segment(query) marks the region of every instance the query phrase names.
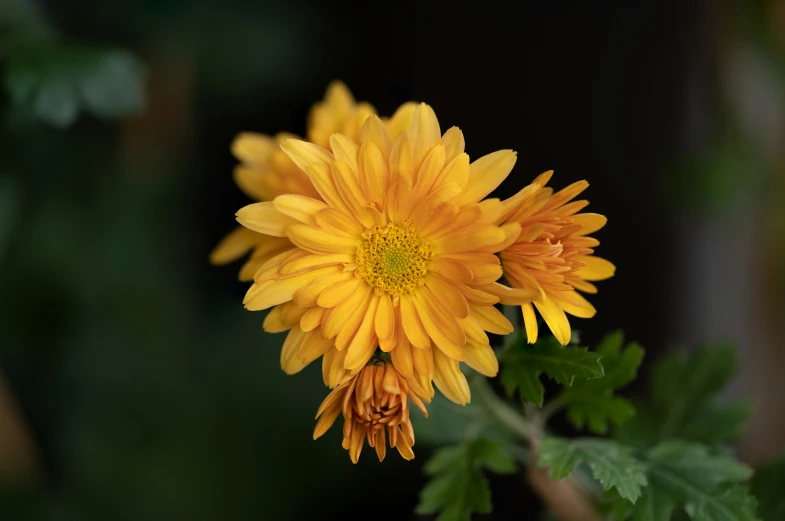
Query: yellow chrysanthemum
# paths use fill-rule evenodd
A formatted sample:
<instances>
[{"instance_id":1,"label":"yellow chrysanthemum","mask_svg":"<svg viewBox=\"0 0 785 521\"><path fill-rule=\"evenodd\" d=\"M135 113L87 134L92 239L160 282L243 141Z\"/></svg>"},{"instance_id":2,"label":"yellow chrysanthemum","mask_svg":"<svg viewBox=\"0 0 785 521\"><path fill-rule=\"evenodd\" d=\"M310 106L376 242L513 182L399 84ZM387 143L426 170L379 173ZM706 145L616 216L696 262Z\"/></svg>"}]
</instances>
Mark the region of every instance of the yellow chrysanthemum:
<instances>
[{"instance_id":1,"label":"yellow chrysanthemum","mask_svg":"<svg viewBox=\"0 0 785 521\"><path fill-rule=\"evenodd\" d=\"M520 224L521 228L520 236L500 254L505 276L513 287L534 290L539 294L532 303L522 304L522 310L529 343L537 341L538 329L534 308L540 313L553 334L563 344L567 344L571 336L571 328L565 313L582 318L591 318L597 311L577 290L587 293L596 293L597 289L590 281L603 280L614 276L615 266L608 261L593 255L594 249L600 242L588 235L602 228L608 220L603 216L593 213L577 213L590 204L585 200L570 202L588 186L587 181L579 181L554 194L553 189L545 186L554 172L550 171L541 175L531 184L503 203L505 208L503 222Z\"/></svg>"},{"instance_id":2,"label":"yellow chrysanthemum","mask_svg":"<svg viewBox=\"0 0 785 521\"><path fill-rule=\"evenodd\" d=\"M297 194L319 199L319 195L308 177L280 148L280 144L287 139L296 138L293 134L280 133L273 137L247 132L238 135L231 146L232 153L242 163L234 169L234 181L248 196L257 201L269 201L282 194ZM320 146L328 146L329 136L336 131L355 139L359 139L360 129L368 116L375 113L373 107L366 103L356 103L351 93L342 82L334 82L328 87L324 100L314 105L308 118L307 139ZM213 264L225 264L241 258L252 250L250 258L240 270L239 280L251 280L257 269L266 261L290 245L287 239L266 236L240 226L225 237L211 253L210 260Z\"/></svg>"},{"instance_id":3,"label":"yellow chrysanthemum","mask_svg":"<svg viewBox=\"0 0 785 521\"><path fill-rule=\"evenodd\" d=\"M517 223L498 225L504 207L498 199L482 200L505 179L517 159L513 151L501 150L470 163L461 131L454 126L442 136L437 118L430 106L409 104L402 107L387 126L375 115L366 119L358 142L342 134L331 135L329 150L304 141L286 140L281 146L308 175L322 198L285 194L270 202L252 204L238 211L238 221L249 229L274 237L287 238L294 245L269 260L259 269L243 303L252 311L275 307L264 322L269 332L291 330L282 351L282 368L292 374L322 355L325 384L334 388L362 369L378 347L390 353L395 366L406 378L413 378L432 395L432 380L447 397L460 404L470 401L469 389L458 363L462 361L483 374L494 377L499 367L485 331L504 335L513 331L512 325L493 305L500 301L521 305L536 296L535 291L510 289L495 282L503 273L496 253L515 241L521 229Z\"/></svg>"},{"instance_id":4,"label":"yellow chrysanthemum","mask_svg":"<svg viewBox=\"0 0 785 521\"><path fill-rule=\"evenodd\" d=\"M318 421L313 434L314 439L319 438L331 427L341 413L344 418L342 447L347 450L353 463L357 463L366 439L369 446L375 449L380 462L385 458L388 439L390 448L397 448L402 457L407 460L413 459L414 432L410 420L410 399L426 418L427 412L423 403L411 390L409 382L387 361L379 359L364 367L361 372L332 391L323 402L316 413Z\"/></svg>"}]
</instances>

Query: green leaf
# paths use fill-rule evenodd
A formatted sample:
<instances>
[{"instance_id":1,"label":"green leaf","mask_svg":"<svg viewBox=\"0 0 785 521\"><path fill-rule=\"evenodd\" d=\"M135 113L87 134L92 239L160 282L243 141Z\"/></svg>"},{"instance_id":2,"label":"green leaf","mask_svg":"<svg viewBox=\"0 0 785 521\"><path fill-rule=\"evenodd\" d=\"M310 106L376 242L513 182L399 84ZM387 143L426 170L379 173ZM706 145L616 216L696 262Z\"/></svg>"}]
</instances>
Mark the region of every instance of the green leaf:
<instances>
[{"instance_id":1,"label":"green leaf","mask_svg":"<svg viewBox=\"0 0 785 521\"><path fill-rule=\"evenodd\" d=\"M440 511L437 521L446 521L469 520L472 512L489 513L492 507L489 485L483 471L484 468L497 473L510 473L516 471L513 457L501 444L485 439L476 439L461 444L440 449L426 464L424 470L431 478L420 494L420 500L415 512L419 514L433 514Z\"/></svg>"},{"instance_id":2,"label":"green leaf","mask_svg":"<svg viewBox=\"0 0 785 521\"><path fill-rule=\"evenodd\" d=\"M751 483L751 488L752 492L759 502L759 513L764 521L779 521L785 519L785 494L783 494L783 484L785 484L785 453L773 461L757 469L754 477Z\"/></svg>"},{"instance_id":3,"label":"green leaf","mask_svg":"<svg viewBox=\"0 0 785 521\"><path fill-rule=\"evenodd\" d=\"M738 439L750 415L750 407L745 403L717 404L717 395L737 371L735 355L732 346L705 346L691 353L681 351L669 353L657 363L653 372L649 400L636 405L640 413L616 430L615 437L628 444L639 446L651 446L664 439L679 439L698 442L712 446Z\"/></svg>"},{"instance_id":4,"label":"green leaf","mask_svg":"<svg viewBox=\"0 0 785 521\"><path fill-rule=\"evenodd\" d=\"M645 491L643 499L635 505L633 517L634 521L664 521L670 518L670 512L679 506L695 521L753 521L757 519L755 512L756 501L743 486L737 484L749 478L752 472L750 468L738 462L726 454L714 454L705 445L676 441L668 441L660 444L645 453L642 459L646 466L649 485Z\"/></svg>"},{"instance_id":5,"label":"green leaf","mask_svg":"<svg viewBox=\"0 0 785 521\"><path fill-rule=\"evenodd\" d=\"M609 422L618 425L634 416L635 410L631 403L623 398L613 396L613 392L627 384L635 378L645 351L637 344L631 343L622 351L623 339L623 332L616 332L607 336L596 350L605 373L603 377L584 381L576 381L572 387L564 389L558 399L567 406L567 417L578 428L583 428L586 424L593 433L603 434L607 432Z\"/></svg>"},{"instance_id":6,"label":"green leaf","mask_svg":"<svg viewBox=\"0 0 785 521\"><path fill-rule=\"evenodd\" d=\"M533 345L527 345L522 338L515 346L504 352L502 369L500 380L506 391L511 397L517 389L523 400L542 406L544 395L544 389L539 376L544 373L557 382L570 387L576 379L589 379L603 376L603 368L599 360L599 355L580 347L562 347L554 337L548 336L539 340Z\"/></svg>"},{"instance_id":7,"label":"green leaf","mask_svg":"<svg viewBox=\"0 0 785 521\"><path fill-rule=\"evenodd\" d=\"M641 496L641 490L647 483L644 465L632 456L633 449L612 440L593 438L582 438L569 440L557 438L547 438L538 447L539 457L537 465L541 467L550 467L549 475L558 480L566 478L579 463L587 463L594 476L606 491L615 487L619 495L633 503Z\"/></svg>"},{"instance_id":8,"label":"green leaf","mask_svg":"<svg viewBox=\"0 0 785 521\"><path fill-rule=\"evenodd\" d=\"M48 43L30 48L25 47L9 55L5 84L12 101L16 106L31 112L41 119L56 127L66 127L72 124L83 109L98 117L115 118L130 115L140 110L143 104L143 68L136 58L128 52L120 50L105 50Z\"/></svg>"}]
</instances>

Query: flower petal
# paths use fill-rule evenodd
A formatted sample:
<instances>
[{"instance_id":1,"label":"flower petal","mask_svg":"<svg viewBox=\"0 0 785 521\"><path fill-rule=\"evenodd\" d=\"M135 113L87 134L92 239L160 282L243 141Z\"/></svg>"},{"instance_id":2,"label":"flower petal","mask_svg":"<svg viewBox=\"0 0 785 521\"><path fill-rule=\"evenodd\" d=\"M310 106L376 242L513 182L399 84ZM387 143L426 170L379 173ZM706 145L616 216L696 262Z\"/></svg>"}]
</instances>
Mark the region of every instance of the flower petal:
<instances>
[{"instance_id":1,"label":"flower petal","mask_svg":"<svg viewBox=\"0 0 785 521\"><path fill-rule=\"evenodd\" d=\"M285 194L277 197L272 201L276 210L303 223L311 225L316 225L315 214L321 210L328 207L324 202L308 197L296 194Z\"/></svg>"},{"instance_id":2,"label":"flower petal","mask_svg":"<svg viewBox=\"0 0 785 521\"><path fill-rule=\"evenodd\" d=\"M307 364L305 363L296 356L305 335L299 326L295 326L289 333L283 345L281 353L281 367L286 374L295 374L302 370Z\"/></svg>"},{"instance_id":3,"label":"flower petal","mask_svg":"<svg viewBox=\"0 0 785 521\"><path fill-rule=\"evenodd\" d=\"M299 223L294 219L284 214L277 210L272 202L266 202L254 203L241 208L236 214L237 221L248 229L264 234L280 237L285 237L287 234L286 230L290 225Z\"/></svg>"},{"instance_id":4,"label":"flower petal","mask_svg":"<svg viewBox=\"0 0 785 521\"><path fill-rule=\"evenodd\" d=\"M209 259L211 264L218 265L226 264L234 261L245 255L265 238L269 237L241 226L236 228L221 240L220 242L211 253Z\"/></svg>"},{"instance_id":5,"label":"flower petal","mask_svg":"<svg viewBox=\"0 0 785 521\"><path fill-rule=\"evenodd\" d=\"M332 234L325 231L325 230L301 224L295 224L288 227L287 231L287 235L292 242L297 246L311 252L324 254L335 253L342 253L349 254L354 253L361 242L360 240Z\"/></svg>"},{"instance_id":6,"label":"flower petal","mask_svg":"<svg viewBox=\"0 0 785 521\"><path fill-rule=\"evenodd\" d=\"M471 396L469 387L465 377L460 370L458 362L450 358L438 350L434 350L434 373L433 380L438 389L450 400L459 405L465 405L470 402Z\"/></svg>"},{"instance_id":7,"label":"flower petal","mask_svg":"<svg viewBox=\"0 0 785 521\"><path fill-rule=\"evenodd\" d=\"M493 350L489 344L476 344L471 342L467 342L463 349L465 356L465 361L467 365L487 377L495 377L499 370L499 363Z\"/></svg>"},{"instance_id":8,"label":"flower petal","mask_svg":"<svg viewBox=\"0 0 785 521\"><path fill-rule=\"evenodd\" d=\"M470 177L466 190L456 198L456 204L464 204L475 203L481 200L499 186L504 179L509 175L517 159L515 151L509 150L501 150L479 158L470 165Z\"/></svg>"},{"instance_id":9,"label":"flower petal","mask_svg":"<svg viewBox=\"0 0 785 521\"><path fill-rule=\"evenodd\" d=\"M493 306L485 306L470 304L471 312L485 331L496 334L505 335L513 332L514 328L508 319L498 310Z\"/></svg>"},{"instance_id":10,"label":"flower petal","mask_svg":"<svg viewBox=\"0 0 785 521\"><path fill-rule=\"evenodd\" d=\"M552 333L562 345L567 345L571 337L571 330L569 322L564 312L556 303L551 300L546 298L543 302L534 302L535 306L542 316Z\"/></svg>"},{"instance_id":11,"label":"flower petal","mask_svg":"<svg viewBox=\"0 0 785 521\"><path fill-rule=\"evenodd\" d=\"M602 258L594 256L575 256L573 260L585 263L587 265L578 269L574 274L586 280L591 281L598 281L607 279L615 275L615 266L610 262Z\"/></svg>"}]
</instances>

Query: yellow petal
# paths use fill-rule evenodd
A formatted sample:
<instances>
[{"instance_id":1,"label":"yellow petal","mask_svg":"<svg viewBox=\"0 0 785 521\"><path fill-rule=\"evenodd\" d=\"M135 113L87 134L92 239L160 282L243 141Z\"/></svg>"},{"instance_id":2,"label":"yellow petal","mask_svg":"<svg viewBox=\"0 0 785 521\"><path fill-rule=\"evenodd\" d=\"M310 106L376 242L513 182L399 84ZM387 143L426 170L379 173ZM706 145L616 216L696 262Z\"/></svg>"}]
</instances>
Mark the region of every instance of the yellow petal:
<instances>
[{"instance_id":1,"label":"yellow petal","mask_svg":"<svg viewBox=\"0 0 785 521\"><path fill-rule=\"evenodd\" d=\"M297 224L298 221L282 213L275 208L273 202L267 201L248 205L240 209L236 215L237 221L248 229L264 234L280 237L285 237L287 234L286 229L293 224Z\"/></svg>"},{"instance_id":2,"label":"yellow petal","mask_svg":"<svg viewBox=\"0 0 785 521\"><path fill-rule=\"evenodd\" d=\"M232 262L247 254L251 249L267 237L244 227L238 227L223 238L211 253L209 259L212 264L219 265Z\"/></svg>"},{"instance_id":3,"label":"yellow petal","mask_svg":"<svg viewBox=\"0 0 785 521\"><path fill-rule=\"evenodd\" d=\"M310 179L319 195L332 206L336 205L338 198L335 187L331 178L329 165L334 158L329 152L314 144L292 139L282 141L281 148Z\"/></svg>"},{"instance_id":4,"label":"yellow petal","mask_svg":"<svg viewBox=\"0 0 785 521\"><path fill-rule=\"evenodd\" d=\"M425 288L421 288L414 294L412 299L422 324L430 337L442 353L456 360L463 360L463 354L461 348L465 342L465 334L455 318L447 316L435 305L430 291Z\"/></svg>"},{"instance_id":5,"label":"yellow petal","mask_svg":"<svg viewBox=\"0 0 785 521\"><path fill-rule=\"evenodd\" d=\"M480 286L477 288L481 290L499 297L502 304L509 305L521 305L532 301L540 297L540 293L534 289L530 288L513 288L494 282L495 283Z\"/></svg>"},{"instance_id":6,"label":"yellow petal","mask_svg":"<svg viewBox=\"0 0 785 521\"><path fill-rule=\"evenodd\" d=\"M367 118L361 130L361 143L373 143L381 153L385 164L388 162L392 144L391 139L382 121L374 115Z\"/></svg>"},{"instance_id":7,"label":"yellow petal","mask_svg":"<svg viewBox=\"0 0 785 521\"><path fill-rule=\"evenodd\" d=\"M443 308L453 316L461 318L465 318L469 313L468 303L458 288L444 279L441 278L437 275L433 274L426 277L425 281L426 285L431 291Z\"/></svg>"},{"instance_id":8,"label":"yellow petal","mask_svg":"<svg viewBox=\"0 0 785 521\"><path fill-rule=\"evenodd\" d=\"M375 351L377 344L377 339L374 329L374 321L378 304L378 298L373 298L354 337L348 347L344 366L348 370L353 370L365 366L368 361Z\"/></svg>"},{"instance_id":9,"label":"yellow petal","mask_svg":"<svg viewBox=\"0 0 785 521\"><path fill-rule=\"evenodd\" d=\"M410 124L408 130L408 138L412 148L412 156L414 169L418 170L423 160L433 147L440 143L441 139L441 135L438 120L432 108L425 103L421 103L417 107L412 115Z\"/></svg>"},{"instance_id":10,"label":"yellow petal","mask_svg":"<svg viewBox=\"0 0 785 521\"><path fill-rule=\"evenodd\" d=\"M430 346L430 339L419 318L417 311L410 295L401 295L400 300L401 320L405 334L411 344L420 349L428 349Z\"/></svg>"},{"instance_id":11,"label":"yellow petal","mask_svg":"<svg viewBox=\"0 0 785 521\"><path fill-rule=\"evenodd\" d=\"M485 306L470 304L471 313L478 321L484 330L495 334L504 335L514 332L514 327L504 315L493 306Z\"/></svg>"},{"instance_id":12,"label":"yellow petal","mask_svg":"<svg viewBox=\"0 0 785 521\"><path fill-rule=\"evenodd\" d=\"M550 298L567 313L580 318L591 318L596 314L596 310L593 305L588 302L584 297L575 291L559 291L551 293Z\"/></svg>"},{"instance_id":13,"label":"yellow petal","mask_svg":"<svg viewBox=\"0 0 785 521\"><path fill-rule=\"evenodd\" d=\"M499 364L494 352L489 344L476 344L469 342L463 348L466 364L480 373L487 377L495 377L499 370Z\"/></svg>"},{"instance_id":14,"label":"yellow petal","mask_svg":"<svg viewBox=\"0 0 785 521\"><path fill-rule=\"evenodd\" d=\"M298 305L302 307L307 307L316 306L316 300L323 290L332 285L340 281L354 278L354 273L349 271L338 272L320 278L308 285L295 292L292 300Z\"/></svg>"},{"instance_id":15,"label":"yellow petal","mask_svg":"<svg viewBox=\"0 0 785 521\"><path fill-rule=\"evenodd\" d=\"M242 132L237 135L231 145L231 152L237 159L244 163L251 165L257 165L266 163L269 157L278 147L275 141L269 136L251 132Z\"/></svg>"},{"instance_id":16,"label":"yellow petal","mask_svg":"<svg viewBox=\"0 0 785 521\"><path fill-rule=\"evenodd\" d=\"M336 404L320 415L315 427L313 435L313 439L316 440L329 430L341 412L340 404Z\"/></svg>"},{"instance_id":17,"label":"yellow petal","mask_svg":"<svg viewBox=\"0 0 785 521\"><path fill-rule=\"evenodd\" d=\"M278 196L274 199L273 203L276 210L303 223L311 225L316 225L315 214L321 210L328 207L324 202L305 196L294 194L286 194Z\"/></svg>"},{"instance_id":18,"label":"yellow petal","mask_svg":"<svg viewBox=\"0 0 785 521\"><path fill-rule=\"evenodd\" d=\"M553 195L542 209L545 211L557 208L562 205L571 200L588 187L589 183L584 180L574 183Z\"/></svg>"},{"instance_id":19,"label":"yellow petal","mask_svg":"<svg viewBox=\"0 0 785 521\"><path fill-rule=\"evenodd\" d=\"M390 352L392 362L397 371L407 378L413 378L413 366L411 348L408 341L399 326L398 337L399 339L395 346Z\"/></svg>"},{"instance_id":20,"label":"yellow petal","mask_svg":"<svg viewBox=\"0 0 785 521\"><path fill-rule=\"evenodd\" d=\"M462 229L458 231L432 241L433 250L435 254L444 254L471 251L475 251L483 247L496 245L502 242L506 236L504 232L498 227L492 225L476 224Z\"/></svg>"},{"instance_id":21,"label":"yellow petal","mask_svg":"<svg viewBox=\"0 0 785 521\"><path fill-rule=\"evenodd\" d=\"M318 226L331 233L348 237L360 237L364 229L357 220L352 218L342 211L332 208L327 208L316 214L316 222Z\"/></svg>"},{"instance_id":22,"label":"yellow petal","mask_svg":"<svg viewBox=\"0 0 785 521\"><path fill-rule=\"evenodd\" d=\"M293 274L303 270L319 267L338 264L345 264L354 262L356 256L349 254L309 254L300 257L287 259L286 261L282 262L279 269L279 273L283 275Z\"/></svg>"},{"instance_id":23,"label":"yellow petal","mask_svg":"<svg viewBox=\"0 0 785 521\"><path fill-rule=\"evenodd\" d=\"M307 364L305 363L296 356L305 335L299 326L295 326L289 333L283 345L281 353L281 367L286 374L295 374L302 370Z\"/></svg>"},{"instance_id":24,"label":"yellow petal","mask_svg":"<svg viewBox=\"0 0 785 521\"><path fill-rule=\"evenodd\" d=\"M584 213L571 216L571 219L574 223L581 224L582 228L574 234L579 235L587 235L596 231L604 227L607 222L607 218L602 215L594 213Z\"/></svg>"},{"instance_id":25,"label":"yellow petal","mask_svg":"<svg viewBox=\"0 0 785 521\"><path fill-rule=\"evenodd\" d=\"M323 290L317 299L317 303L320 307L327 308L332 308L338 305L354 294L361 284L364 284L363 280L356 277L345 281L338 282Z\"/></svg>"},{"instance_id":26,"label":"yellow petal","mask_svg":"<svg viewBox=\"0 0 785 521\"><path fill-rule=\"evenodd\" d=\"M433 352L434 366L434 373L433 380L438 389L450 400L459 405L465 405L470 402L471 395L469 387L465 377L460 370L458 362L450 358L437 349Z\"/></svg>"},{"instance_id":27,"label":"yellow petal","mask_svg":"<svg viewBox=\"0 0 785 521\"><path fill-rule=\"evenodd\" d=\"M413 102L408 102L401 105L386 123L386 128L391 140L394 142L401 132L405 131L409 126L414 112L417 107L417 104Z\"/></svg>"},{"instance_id":28,"label":"yellow petal","mask_svg":"<svg viewBox=\"0 0 785 521\"><path fill-rule=\"evenodd\" d=\"M408 461L414 459L414 454L412 449L410 445L408 445L404 439L404 437L399 435L397 438L395 446L402 458Z\"/></svg>"},{"instance_id":29,"label":"yellow petal","mask_svg":"<svg viewBox=\"0 0 785 521\"><path fill-rule=\"evenodd\" d=\"M526 330L528 343L531 344L535 343L538 337L538 328L537 319L532 304L524 304L522 307L522 313Z\"/></svg>"},{"instance_id":30,"label":"yellow petal","mask_svg":"<svg viewBox=\"0 0 785 521\"><path fill-rule=\"evenodd\" d=\"M359 147L353 140L341 134L332 134L329 139L330 141L330 146L336 159L344 162L356 173L358 169L357 158Z\"/></svg>"},{"instance_id":31,"label":"yellow petal","mask_svg":"<svg viewBox=\"0 0 785 521\"><path fill-rule=\"evenodd\" d=\"M360 148L358 160L360 183L373 202L381 203L385 198L389 183L389 176L385 159L377 146L371 142L365 142Z\"/></svg>"},{"instance_id":32,"label":"yellow petal","mask_svg":"<svg viewBox=\"0 0 785 521\"><path fill-rule=\"evenodd\" d=\"M339 194L345 206L354 218L362 222L361 216L369 203L368 197L357 176L346 164L341 161L337 161L332 164L332 178Z\"/></svg>"},{"instance_id":33,"label":"yellow petal","mask_svg":"<svg viewBox=\"0 0 785 521\"><path fill-rule=\"evenodd\" d=\"M380 297L379 304L375 318L375 327L377 336L381 339L388 339L393 336L395 329L395 315L390 296L385 294Z\"/></svg>"},{"instance_id":34,"label":"yellow petal","mask_svg":"<svg viewBox=\"0 0 785 521\"><path fill-rule=\"evenodd\" d=\"M325 312L325 308L315 307L310 307L302 317L300 321L300 326L305 332L309 332L320 326Z\"/></svg>"},{"instance_id":35,"label":"yellow petal","mask_svg":"<svg viewBox=\"0 0 785 521\"><path fill-rule=\"evenodd\" d=\"M311 165L316 164L328 164L335 158L330 152L319 146L309 142L295 139L286 139L281 144L281 148L301 170L305 171L310 176Z\"/></svg>"},{"instance_id":36,"label":"yellow petal","mask_svg":"<svg viewBox=\"0 0 785 521\"><path fill-rule=\"evenodd\" d=\"M294 293L300 289L310 284L317 279L327 275L340 272L338 266L329 266L327 267L311 270L299 275L293 276L280 280L270 280L260 283L254 283L253 287L254 291L249 290L249 294L244 301L245 308L252 311L267 309L272 306L292 300Z\"/></svg>"},{"instance_id":37,"label":"yellow petal","mask_svg":"<svg viewBox=\"0 0 785 521\"><path fill-rule=\"evenodd\" d=\"M479 322L472 314L463 319L459 319L459 322L465 333L467 338L467 343L480 344L489 344L489 339Z\"/></svg>"},{"instance_id":38,"label":"yellow petal","mask_svg":"<svg viewBox=\"0 0 785 521\"><path fill-rule=\"evenodd\" d=\"M236 185L250 198L257 201L262 201L274 198L277 194L275 189L270 183L270 172L267 167L258 166L254 167L250 167L245 165L238 165L233 170L233 179Z\"/></svg>"},{"instance_id":39,"label":"yellow petal","mask_svg":"<svg viewBox=\"0 0 785 521\"><path fill-rule=\"evenodd\" d=\"M571 330L569 322L563 310L555 303L548 298L541 302L534 302L535 306L542 316L552 333L561 344L566 345L569 343L571 336Z\"/></svg>"},{"instance_id":40,"label":"yellow petal","mask_svg":"<svg viewBox=\"0 0 785 521\"><path fill-rule=\"evenodd\" d=\"M309 364L327 352L332 346L332 342L329 340L323 337L319 330L306 332L296 355L305 365Z\"/></svg>"},{"instance_id":41,"label":"yellow petal","mask_svg":"<svg viewBox=\"0 0 785 521\"><path fill-rule=\"evenodd\" d=\"M462 131L457 127L452 127L446 131L442 137L442 142L446 149L446 159L448 163L455 158L464 153L465 149L465 140Z\"/></svg>"},{"instance_id":42,"label":"yellow petal","mask_svg":"<svg viewBox=\"0 0 785 521\"><path fill-rule=\"evenodd\" d=\"M586 280L591 281L598 281L607 279L611 277L615 274L615 266L610 262L602 258L594 256L575 256L574 260L585 263L586 266L578 269L574 274Z\"/></svg>"},{"instance_id":43,"label":"yellow petal","mask_svg":"<svg viewBox=\"0 0 785 521\"><path fill-rule=\"evenodd\" d=\"M291 329L291 325L284 323L282 317L282 305L278 305L271 309L263 321L263 328L265 332L272 333L279 333Z\"/></svg>"},{"instance_id":44,"label":"yellow petal","mask_svg":"<svg viewBox=\"0 0 785 521\"><path fill-rule=\"evenodd\" d=\"M437 144L431 149L425 157L417 173L415 186L418 194L426 194L433 188L445 165L446 152L443 145Z\"/></svg>"},{"instance_id":45,"label":"yellow petal","mask_svg":"<svg viewBox=\"0 0 785 521\"><path fill-rule=\"evenodd\" d=\"M504 179L509 175L517 159L515 151L510 150L501 150L482 157L473 162L470 166L470 177L466 190L456 198L456 204L464 204L475 203L481 200L499 186Z\"/></svg>"},{"instance_id":46,"label":"yellow petal","mask_svg":"<svg viewBox=\"0 0 785 521\"><path fill-rule=\"evenodd\" d=\"M361 243L359 239L354 239L329 233L324 230L301 224L290 225L287 231L287 235L294 244L310 252L326 254L333 253L343 253L348 254L355 253L357 248Z\"/></svg>"},{"instance_id":47,"label":"yellow petal","mask_svg":"<svg viewBox=\"0 0 785 521\"><path fill-rule=\"evenodd\" d=\"M330 338L336 338L336 348L342 350L346 347L352 339L360 325L372 298L373 292L370 287L361 285L357 291L338 306L332 309L330 315L323 320L323 325L322 330L325 337Z\"/></svg>"}]
</instances>

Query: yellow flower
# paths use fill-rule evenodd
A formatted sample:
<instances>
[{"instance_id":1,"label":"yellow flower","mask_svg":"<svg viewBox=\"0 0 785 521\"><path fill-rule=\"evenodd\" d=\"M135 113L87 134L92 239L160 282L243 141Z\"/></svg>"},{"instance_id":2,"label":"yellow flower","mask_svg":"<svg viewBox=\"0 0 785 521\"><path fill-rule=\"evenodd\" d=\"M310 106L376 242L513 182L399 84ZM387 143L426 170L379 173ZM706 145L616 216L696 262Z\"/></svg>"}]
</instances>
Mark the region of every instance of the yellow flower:
<instances>
[{"instance_id":1,"label":"yellow flower","mask_svg":"<svg viewBox=\"0 0 785 521\"><path fill-rule=\"evenodd\" d=\"M521 224L520 237L500 253L505 276L513 287L535 290L538 294L532 303L523 303L522 308L529 344L536 342L538 330L534 307L538 310L553 334L563 344L567 344L571 336L571 328L565 313L582 318L591 318L597 311L577 290L587 293L596 293L597 289L591 282L613 277L616 268L608 261L593 255L594 249L600 242L588 235L602 228L608 220L603 216L593 213L577 213L589 204L586 200L569 202L589 186L586 181L579 181L556 193L546 186L553 172L549 171L541 175L531 184L503 203L505 207L503 222Z\"/></svg>"},{"instance_id":2,"label":"yellow flower","mask_svg":"<svg viewBox=\"0 0 785 521\"><path fill-rule=\"evenodd\" d=\"M280 144L287 139L297 137L291 134L280 133L273 137L247 132L238 134L231 146L232 153L242 163L234 169L234 181L248 196L257 201L269 201L282 194L297 194L319 199L319 195L308 177L280 148ZM321 146L327 146L330 134L340 132L358 140L360 129L368 116L376 112L368 103L356 103L347 87L342 82L334 82L328 87L324 100L313 107L309 116L307 134L308 140ZM211 253L210 261L217 265L233 262L252 251L250 258L241 269L239 276L240 280L251 280L253 275L264 262L291 245L287 239L266 236L240 226L225 237Z\"/></svg>"},{"instance_id":3,"label":"yellow flower","mask_svg":"<svg viewBox=\"0 0 785 521\"><path fill-rule=\"evenodd\" d=\"M380 462L384 460L389 435L389 446L397 448L402 457L407 460L413 459L414 432L410 420L410 399L426 418L427 412L423 403L411 390L408 381L387 361L378 359L366 366L350 380L340 385L329 394L318 409L316 416L318 420L313 435L314 439L320 438L332 425L341 413L344 418L342 447L347 450L353 463L357 463L365 441L375 449Z\"/></svg>"},{"instance_id":4,"label":"yellow flower","mask_svg":"<svg viewBox=\"0 0 785 521\"><path fill-rule=\"evenodd\" d=\"M521 227L516 223L496 225L504 209L499 199L482 200L506 178L516 161L515 152L502 149L470 163L461 131L454 126L442 136L436 116L430 106L407 104L385 125L376 115L366 119L358 142L340 133L330 136L329 150L304 141L286 140L281 146L308 175L322 198L285 194L270 202L252 204L238 211L237 220L247 228L270 236L289 239L294 245L267 261L257 272L243 304L251 311L275 307L264 322L269 332L291 330L283 347L282 368L292 374L323 354L324 383L333 388L361 370L378 347L391 354L393 364L406 378L413 378L432 395L432 381L450 399L462 405L470 400L469 388L458 364L463 361L484 375L495 376L499 367L486 333L509 334L514 327L493 305L501 300L519 305L532 300L535 291L508 288L495 282L503 273L496 253L517 239Z\"/></svg>"}]
</instances>

